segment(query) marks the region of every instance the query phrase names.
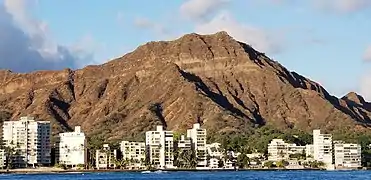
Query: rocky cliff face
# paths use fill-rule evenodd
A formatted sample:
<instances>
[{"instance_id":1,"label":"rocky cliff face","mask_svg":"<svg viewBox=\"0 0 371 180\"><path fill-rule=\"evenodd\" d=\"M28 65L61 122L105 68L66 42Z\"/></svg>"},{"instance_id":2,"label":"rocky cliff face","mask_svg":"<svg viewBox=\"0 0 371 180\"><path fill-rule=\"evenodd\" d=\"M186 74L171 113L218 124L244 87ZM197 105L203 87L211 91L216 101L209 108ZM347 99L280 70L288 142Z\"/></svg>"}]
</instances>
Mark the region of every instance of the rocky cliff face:
<instances>
[{"instance_id":1,"label":"rocky cliff face","mask_svg":"<svg viewBox=\"0 0 371 180\"><path fill-rule=\"evenodd\" d=\"M154 129L155 125L162 124L168 129L181 131L191 127L193 123L200 122L212 132L247 132L257 127L269 124L282 129L293 128L309 131L316 127L330 131L338 129L353 129L361 131L367 129L370 122L371 112L371 105L354 92L340 99L332 96L319 84L288 70L262 53L256 51L251 47L235 40L223 31L212 35L188 34L176 40L167 42L151 42L141 46L131 53L102 65L89 66L79 70L41 71L25 74L14 73L9 71L0 71L0 109L11 112L13 120L27 114L38 118L51 120L55 134L61 131L71 130L72 126L79 125L90 135L102 134L113 139L119 139L126 137L137 136L147 130Z\"/></svg>"}]
</instances>

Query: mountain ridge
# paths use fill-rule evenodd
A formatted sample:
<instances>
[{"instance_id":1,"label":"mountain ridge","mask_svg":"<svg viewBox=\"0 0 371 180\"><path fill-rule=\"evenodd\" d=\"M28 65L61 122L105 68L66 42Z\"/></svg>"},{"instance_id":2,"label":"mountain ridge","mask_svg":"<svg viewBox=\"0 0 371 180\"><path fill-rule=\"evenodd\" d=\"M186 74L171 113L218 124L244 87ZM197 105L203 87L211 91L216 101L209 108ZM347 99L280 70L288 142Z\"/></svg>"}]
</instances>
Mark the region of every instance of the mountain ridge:
<instances>
[{"instance_id":1,"label":"mountain ridge","mask_svg":"<svg viewBox=\"0 0 371 180\"><path fill-rule=\"evenodd\" d=\"M41 119L51 119L54 133L72 130L71 126L80 125L90 135L101 135L113 139L142 136L144 131L153 129L155 125L162 124L169 129L183 131L199 121L212 132L219 133L233 132L238 133L246 133L257 127L270 125L283 129L299 129L305 131L320 127L328 131L339 129L355 129L360 131L369 129L371 113L370 103L366 102L359 94L351 93L341 98L330 95L320 84L288 70L278 62L272 60L263 53L256 51L250 46L235 40L224 31L209 35L188 34L172 41L150 42L140 46L132 52L101 65L93 65L77 70L66 69L59 71L39 71L21 74L5 70L0 71L0 108L11 113L13 119L26 115L31 115Z\"/></svg>"}]
</instances>

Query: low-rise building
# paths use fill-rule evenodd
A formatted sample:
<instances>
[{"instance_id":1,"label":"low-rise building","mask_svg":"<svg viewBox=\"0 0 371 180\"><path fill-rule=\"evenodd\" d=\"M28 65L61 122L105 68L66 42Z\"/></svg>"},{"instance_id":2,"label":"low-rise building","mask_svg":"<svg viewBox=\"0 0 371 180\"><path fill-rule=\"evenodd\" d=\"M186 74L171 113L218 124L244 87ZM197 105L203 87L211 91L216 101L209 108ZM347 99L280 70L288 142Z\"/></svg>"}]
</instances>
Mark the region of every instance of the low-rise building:
<instances>
[{"instance_id":1,"label":"low-rise building","mask_svg":"<svg viewBox=\"0 0 371 180\"><path fill-rule=\"evenodd\" d=\"M74 132L70 132L62 133L59 134L59 154L58 159L60 164L64 164L65 165L74 167L78 165L85 165L86 161L87 161L86 144L85 134L81 131L81 127L80 126L76 126Z\"/></svg>"},{"instance_id":2,"label":"low-rise building","mask_svg":"<svg viewBox=\"0 0 371 180\"><path fill-rule=\"evenodd\" d=\"M284 140L280 139L273 139L268 146L268 161L272 161L276 162L278 161L285 160L289 159L288 149L288 145Z\"/></svg>"},{"instance_id":3,"label":"low-rise building","mask_svg":"<svg viewBox=\"0 0 371 180\"><path fill-rule=\"evenodd\" d=\"M335 166L336 168L341 169L343 168L348 169L348 168L353 169L360 168L361 166L361 145L357 144L348 144L341 142L334 142L334 148Z\"/></svg>"},{"instance_id":4,"label":"low-rise building","mask_svg":"<svg viewBox=\"0 0 371 180\"><path fill-rule=\"evenodd\" d=\"M220 162L223 158L223 154L222 151L220 147L220 143L214 143L210 144L206 144L207 153L210 158L209 161L209 168L212 169L221 168L219 167L220 163L219 160Z\"/></svg>"},{"instance_id":5,"label":"low-rise building","mask_svg":"<svg viewBox=\"0 0 371 180\"><path fill-rule=\"evenodd\" d=\"M287 152L289 155L292 154L301 154L305 155L306 153L306 146L299 146L295 144L287 144Z\"/></svg>"},{"instance_id":6,"label":"low-rise building","mask_svg":"<svg viewBox=\"0 0 371 180\"><path fill-rule=\"evenodd\" d=\"M268 146L268 160L271 161L277 162L278 161L286 160L286 161L290 159L290 155L300 155L305 156L306 152L306 146L299 146L295 144L286 143L284 140L280 139L273 139L269 145Z\"/></svg>"},{"instance_id":7,"label":"low-rise building","mask_svg":"<svg viewBox=\"0 0 371 180\"><path fill-rule=\"evenodd\" d=\"M128 160L129 162L128 167L131 169L144 169L145 167L144 163L145 161L145 143L143 142L136 142L122 141L120 145L120 149L122 154L122 159L124 160Z\"/></svg>"}]
</instances>

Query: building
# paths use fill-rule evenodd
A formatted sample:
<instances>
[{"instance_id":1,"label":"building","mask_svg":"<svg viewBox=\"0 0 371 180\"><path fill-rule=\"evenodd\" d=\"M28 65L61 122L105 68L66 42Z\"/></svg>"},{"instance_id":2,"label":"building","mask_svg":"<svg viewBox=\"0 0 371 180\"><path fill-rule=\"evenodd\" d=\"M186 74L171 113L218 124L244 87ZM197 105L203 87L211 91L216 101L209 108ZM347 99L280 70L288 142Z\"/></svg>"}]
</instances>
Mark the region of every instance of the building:
<instances>
[{"instance_id":1,"label":"building","mask_svg":"<svg viewBox=\"0 0 371 180\"><path fill-rule=\"evenodd\" d=\"M314 155L314 145L312 144L308 144L310 145L306 145L306 149L305 150L306 154L306 158L309 159L313 159Z\"/></svg>"},{"instance_id":2,"label":"building","mask_svg":"<svg viewBox=\"0 0 371 180\"><path fill-rule=\"evenodd\" d=\"M85 165L87 160L86 145L86 141L85 134L81 131L81 127L80 126L76 126L73 132L60 133L59 136L59 163L65 165L74 167L78 165Z\"/></svg>"},{"instance_id":3,"label":"building","mask_svg":"<svg viewBox=\"0 0 371 180\"><path fill-rule=\"evenodd\" d=\"M96 168L99 169L112 169L116 168L115 159L116 161L117 155L117 150L112 150L109 146L108 144L104 144L102 149L96 151Z\"/></svg>"},{"instance_id":4,"label":"building","mask_svg":"<svg viewBox=\"0 0 371 180\"><path fill-rule=\"evenodd\" d=\"M177 148L181 150L191 150L192 148L192 143L190 138L186 137L183 135L181 135L180 139L178 141Z\"/></svg>"},{"instance_id":5,"label":"building","mask_svg":"<svg viewBox=\"0 0 371 180\"><path fill-rule=\"evenodd\" d=\"M157 168L172 168L174 167L173 163L174 159L173 150L173 132L171 131L165 131L162 126L157 126L155 131L147 131L146 134L146 143L147 157L150 163Z\"/></svg>"},{"instance_id":6,"label":"building","mask_svg":"<svg viewBox=\"0 0 371 180\"><path fill-rule=\"evenodd\" d=\"M6 166L6 161L5 150L4 149L0 149L0 169L4 169Z\"/></svg>"},{"instance_id":7,"label":"building","mask_svg":"<svg viewBox=\"0 0 371 180\"><path fill-rule=\"evenodd\" d=\"M191 158L193 154L192 148L192 144L191 139L183 135L181 135L179 141L178 139L178 143L176 145L176 150L178 154L178 156L173 158L176 158L177 162L177 165L176 163L177 168L182 168L191 166L184 159L186 155L188 157L186 158ZM194 155L193 157L195 157Z\"/></svg>"},{"instance_id":8,"label":"building","mask_svg":"<svg viewBox=\"0 0 371 180\"><path fill-rule=\"evenodd\" d=\"M120 145L120 149L122 154L122 159L125 160L129 160L129 165L128 165L130 169L144 169L145 167L145 151L146 147L144 142L136 142L122 141Z\"/></svg>"},{"instance_id":9,"label":"building","mask_svg":"<svg viewBox=\"0 0 371 180\"><path fill-rule=\"evenodd\" d=\"M332 135L330 134L321 134L320 130L313 130L313 156L314 160L321 161L325 164L327 168L330 168L330 165L331 167L333 163L333 159L332 154L333 156L332 149Z\"/></svg>"},{"instance_id":10,"label":"building","mask_svg":"<svg viewBox=\"0 0 371 180\"><path fill-rule=\"evenodd\" d=\"M286 143L284 140L280 139L273 139L268 146L268 160L271 161L277 162L278 161L284 160L288 160L290 159L290 155L298 154L302 154L304 157L306 153L306 146L299 146L295 144Z\"/></svg>"},{"instance_id":11,"label":"building","mask_svg":"<svg viewBox=\"0 0 371 180\"><path fill-rule=\"evenodd\" d=\"M276 162L278 161L285 160L289 159L288 149L288 145L284 140L280 139L273 139L268 146L268 161L272 161Z\"/></svg>"},{"instance_id":12,"label":"building","mask_svg":"<svg viewBox=\"0 0 371 180\"><path fill-rule=\"evenodd\" d=\"M218 161L222 161L223 157L223 153L220 147L220 143L213 143L211 144L206 144L207 153L210 158L209 161L209 168L211 169L220 168L220 162Z\"/></svg>"},{"instance_id":13,"label":"building","mask_svg":"<svg viewBox=\"0 0 371 180\"><path fill-rule=\"evenodd\" d=\"M49 121L37 121L32 117L21 117L19 121L5 121L3 125L3 138L5 146L14 148L14 156L12 156L15 167L26 167L30 165L34 166L37 165L50 165L51 161L51 151L50 140L51 130Z\"/></svg>"},{"instance_id":14,"label":"building","mask_svg":"<svg viewBox=\"0 0 371 180\"><path fill-rule=\"evenodd\" d=\"M195 151L197 160L197 168L206 168L207 166L207 159L206 154L207 156L206 147L206 129L201 128L199 123L195 123L197 124L194 124L192 129L188 129L187 132L187 137L191 138L192 144L192 149Z\"/></svg>"},{"instance_id":15,"label":"building","mask_svg":"<svg viewBox=\"0 0 371 180\"><path fill-rule=\"evenodd\" d=\"M361 164L361 145L357 144L348 144L341 142L334 142L334 147L335 167L338 169L346 168L344 169L356 169L362 167Z\"/></svg>"},{"instance_id":16,"label":"building","mask_svg":"<svg viewBox=\"0 0 371 180\"><path fill-rule=\"evenodd\" d=\"M305 155L306 153L306 146L299 146L295 144L287 144L287 152L289 155L294 154L301 154Z\"/></svg>"}]
</instances>

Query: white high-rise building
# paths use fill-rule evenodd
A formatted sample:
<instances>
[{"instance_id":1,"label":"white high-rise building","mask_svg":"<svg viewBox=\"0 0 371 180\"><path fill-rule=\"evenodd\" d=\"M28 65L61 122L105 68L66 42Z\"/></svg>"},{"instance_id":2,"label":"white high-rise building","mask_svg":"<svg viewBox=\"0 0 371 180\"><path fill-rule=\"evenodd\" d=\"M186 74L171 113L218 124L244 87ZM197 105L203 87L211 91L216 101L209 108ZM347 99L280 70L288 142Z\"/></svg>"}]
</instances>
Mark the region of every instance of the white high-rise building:
<instances>
[{"instance_id":1,"label":"white high-rise building","mask_svg":"<svg viewBox=\"0 0 371 180\"><path fill-rule=\"evenodd\" d=\"M129 168L134 169L141 169L145 168L144 161L145 163L145 143L143 142L136 142L122 141L120 145L120 149L122 153L122 158L125 159L130 160L129 167Z\"/></svg>"},{"instance_id":2,"label":"white high-rise building","mask_svg":"<svg viewBox=\"0 0 371 180\"><path fill-rule=\"evenodd\" d=\"M155 131L147 131L146 134L146 148L148 153L147 156L151 164L158 168L172 168L174 167L173 162L174 158L173 151L173 132L171 131L167 131L163 130L163 126L157 126Z\"/></svg>"},{"instance_id":3,"label":"white high-rise building","mask_svg":"<svg viewBox=\"0 0 371 180\"><path fill-rule=\"evenodd\" d=\"M324 162L327 167L328 167L332 166L333 162L332 151L332 135L330 134L321 134L320 130L313 130L313 156L314 160L320 161Z\"/></svg>"},{"instance_id":4,"label":"white high-rise building","mask_svg":"<svg viewBox=\"0 0 371 180\"><path fill-rule=\"evenodd\" d=\"M35 121L33 117L21 117L19 121L5 121L3 127L3 135L4 145L8 147L13 147L17 153L14 157L13 161L16 167L25 167L29 165L49 165L51 162L51 156L50 158L51 151L50 140L51 130L49 121Z\"/></svg>"},{"instance_id":5,"label":"white high-rise building","mask_svg":"<svg viewBox=\"0 0 371 180\"><path fill-rule=\"evenodd\" d=\"M59 145L59 162L60 164L64 164L70 166L85 165L86 161L86 143L85 134L81 131L81 127L79 126L75 126L74 132L72 132L60 133L59 136L60 140Z\"/></svg>"},{"instance_id":6,"label":"white high-rise building","mask_svg":"<svg viewBox=\"0 0 371 180\"><path fill-rule=\"evenodd\" d=\"M187 132L187 137L191 138L192 143L192 147L196 154L197 162L197 168L206 168L207 166L207 159L206 154L207 156L206 141L206 129L201 128L199 123L195 123L197 124L194 124L192 129L188 129Z\"/></svg>"},{"instance_id":7,"label":"white high-rise building","mask_svg":"<svg viewBox=\"0 0 371 180\"><path fill-rule=\"evenodd\" d=\"M339 142L335 143L334 141L334 149L335 163L335 167L338 168L360 168L361 166L361 145L357 144L346 144L342 142Z\"/></svg>"}]
</instances>

